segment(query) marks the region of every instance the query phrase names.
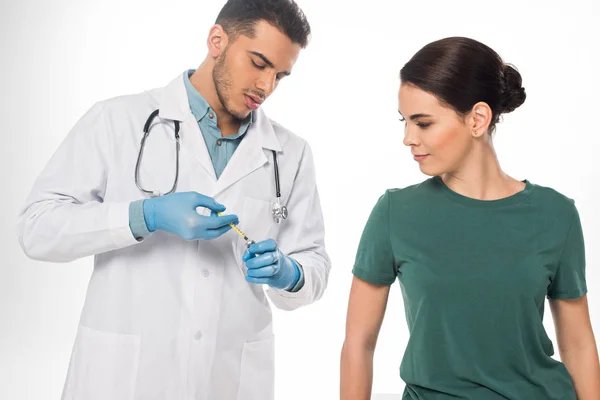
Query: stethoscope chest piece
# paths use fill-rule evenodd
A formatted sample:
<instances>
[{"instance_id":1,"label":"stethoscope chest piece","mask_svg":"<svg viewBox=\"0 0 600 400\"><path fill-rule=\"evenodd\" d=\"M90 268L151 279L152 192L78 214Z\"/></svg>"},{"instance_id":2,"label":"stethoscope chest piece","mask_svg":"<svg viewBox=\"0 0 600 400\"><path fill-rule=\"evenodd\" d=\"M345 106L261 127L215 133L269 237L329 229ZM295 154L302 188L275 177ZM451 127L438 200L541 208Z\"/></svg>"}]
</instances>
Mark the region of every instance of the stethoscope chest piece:
<instances>
[{"instance_id":1,"label":"stethoscope chest piece","mask_svg":"<svg viewBox=\"0 0 600 400\"><path fill-rule=\"evenodd\" d=\"M280 200L281 198L281 192L278 166L277 157L276 151L272 150L274 164L274 168L276 191L276 200L272 207L272 215L278 225L281 221L281 219L287 219L288 215L288 210L286 206L281 204Z\"/></svg>"},{"instance_id":2,"label":"stethoscope chest piece","mask_svg":"<svg viewBox=\"0 0 600 400\"><path fill-rule=\"evenodd\" d=\"M272 214L275 220L278 224L281 222L281 219L287 219L288 215L288 210L286 206L280 204L279 199L273 204L272 209Z\"/></svg>"}]
</instances>

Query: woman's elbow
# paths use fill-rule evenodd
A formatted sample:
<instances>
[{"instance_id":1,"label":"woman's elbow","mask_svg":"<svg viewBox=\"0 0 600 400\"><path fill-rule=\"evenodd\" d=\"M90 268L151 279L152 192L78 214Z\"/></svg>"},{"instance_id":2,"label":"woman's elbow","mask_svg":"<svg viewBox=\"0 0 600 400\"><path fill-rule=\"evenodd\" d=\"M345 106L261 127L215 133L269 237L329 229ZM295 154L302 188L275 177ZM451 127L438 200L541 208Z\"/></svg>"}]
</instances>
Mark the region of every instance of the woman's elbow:
<instances>
[{"instance_id":1,"label":"woman's elbow","mask_svg":"<svg viewBox=\"0 0 600 400\"><path fill-rule=\"evenodd\" d=\"M343 351L353 352L368 353L374 353L376 345L377 339L371 336L364 336L360 335L346 334L346 336L343 345Z\"/></svg>"}]
</instances>

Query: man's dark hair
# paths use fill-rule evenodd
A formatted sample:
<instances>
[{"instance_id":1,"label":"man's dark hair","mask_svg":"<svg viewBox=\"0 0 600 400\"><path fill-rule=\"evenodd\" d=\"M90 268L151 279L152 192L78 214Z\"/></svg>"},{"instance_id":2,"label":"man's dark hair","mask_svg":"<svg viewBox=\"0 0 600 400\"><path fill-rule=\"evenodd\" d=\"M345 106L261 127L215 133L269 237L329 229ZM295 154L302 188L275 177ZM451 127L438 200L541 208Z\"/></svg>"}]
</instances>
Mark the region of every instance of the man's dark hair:
<instances>
[{"instance_id":1,"label":"man's dark hair","mask_svg":"<svg viewBox=\"0 0 600 400\"><path fill-rule=\"evenodd\" d=\"M255 33L254 30L255 24L262 20L277 28L289 38L294 43L299 44L303 49L307 46L311 31L310 26L303 12L293 0L228 0L221 10L215 22L221 25L232 41L240 35L244 35L253 39Z\"/></svg>"}]
</instances>

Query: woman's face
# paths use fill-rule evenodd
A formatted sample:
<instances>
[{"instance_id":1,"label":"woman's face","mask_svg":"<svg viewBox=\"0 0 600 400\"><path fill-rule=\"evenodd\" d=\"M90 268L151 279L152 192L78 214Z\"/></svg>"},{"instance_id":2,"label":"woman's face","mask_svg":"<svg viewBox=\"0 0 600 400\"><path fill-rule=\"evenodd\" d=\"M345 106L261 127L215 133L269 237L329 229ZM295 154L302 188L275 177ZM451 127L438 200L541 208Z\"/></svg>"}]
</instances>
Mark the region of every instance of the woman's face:
<instances>
[{"instance_id":1,"label":"woman's face","mask_svg":"<svg viewBox=\"0 0 600 400\"><path fill-rule=\"evenodd\" d=\"M471 129L467 127L463 118L452 109L441 104L437 97L410 84L401 84L399 91L399 111L405 126L404 144L410 147L413 155L423 173L430 176L436 176L457 171L472 149L475 143Z\"/></svg>"}]
</instances>

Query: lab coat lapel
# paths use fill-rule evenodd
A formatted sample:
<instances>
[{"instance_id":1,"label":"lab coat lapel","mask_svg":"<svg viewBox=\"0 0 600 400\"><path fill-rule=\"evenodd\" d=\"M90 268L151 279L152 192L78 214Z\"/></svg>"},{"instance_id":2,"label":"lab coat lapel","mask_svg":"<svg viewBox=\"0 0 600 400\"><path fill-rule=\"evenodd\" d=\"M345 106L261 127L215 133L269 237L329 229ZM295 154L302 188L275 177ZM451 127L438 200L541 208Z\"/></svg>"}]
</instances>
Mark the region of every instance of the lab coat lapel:
<instances>
[{"instance_id":1,"label":"lab coat lapel","mask_svg":"<svg viewBox=\"0 0 600 400\"><path fill-rule=\"evenodd\" d=\"M262 110L258 109L254 114L255 120L249 128L241 142L218 180L216 193L220 193L243 178L264 165L269 160L265 154L265 149L270 150L281 151L281 146L276 136L271 123Z\"/></svg>"},{"instance_id":2,"label":"lab coat lapel","mask_svg":"<svg viewBox=\"0 0 600 400\"><path fill-rule=\"evenodd\" d=\"M209 153L195 118L190 110L189 101L183 80L185 75L181 74L163 89L163 94L159 104L159 117L171 120L176 120L181 122L180 137L182 150L189 152L200 164L206 171L213 181L216 181L216 176Z\"/></svg>"},{"instance_id":3,"label":"lab coat lapel","mask_svg":"<svg viewBox=\"0 0 600 400\"><path fill-rule=\"evenodd\" d=\"M183 148L192 153L192 154L206 171L213 181L217 180L215 171L205 142L195 117L190 114L192 118L188 118L183 122L182 130L185 129L186 136L182 136Z\"/></svg>"}]
</instances>

